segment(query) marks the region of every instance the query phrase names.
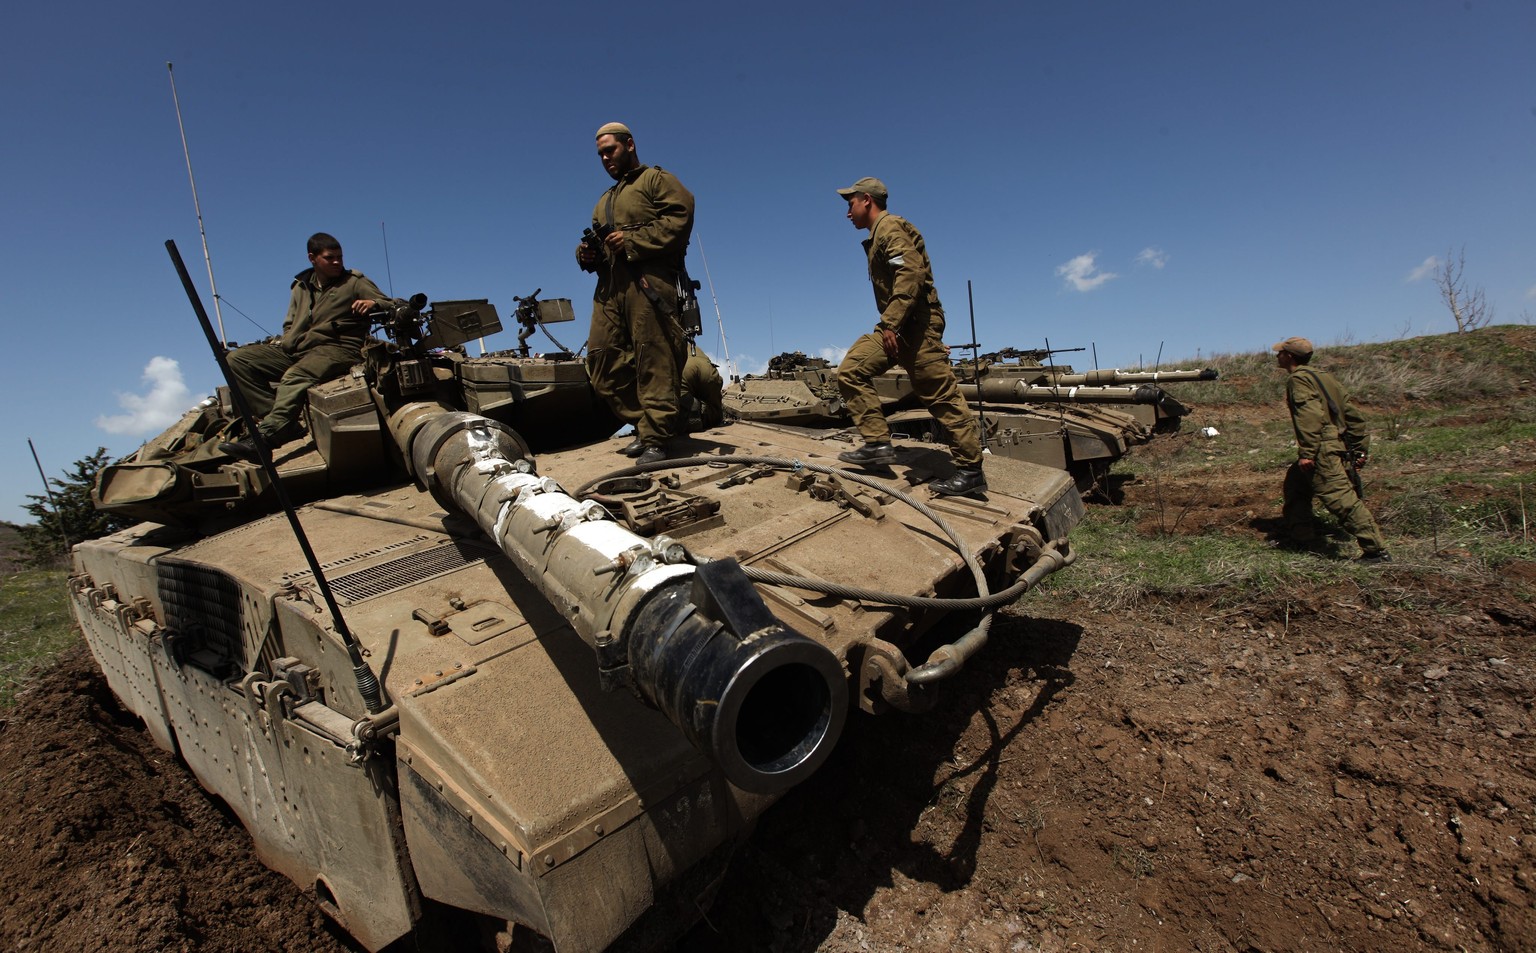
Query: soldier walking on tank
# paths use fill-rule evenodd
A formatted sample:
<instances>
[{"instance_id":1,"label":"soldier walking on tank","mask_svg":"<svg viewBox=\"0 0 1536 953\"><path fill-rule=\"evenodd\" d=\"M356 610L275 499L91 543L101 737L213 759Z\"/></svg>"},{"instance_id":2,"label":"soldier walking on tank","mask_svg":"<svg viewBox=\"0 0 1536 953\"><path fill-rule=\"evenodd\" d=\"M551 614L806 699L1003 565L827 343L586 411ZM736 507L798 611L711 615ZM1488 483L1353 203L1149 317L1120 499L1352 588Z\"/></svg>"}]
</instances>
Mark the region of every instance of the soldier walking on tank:
<instances>
[{"instance_id":1,"label":"soldier walking on tank","mask_svg":"<svg viewBox=\"0 0 1536 953\"><path fill-rule=\"evenodd\" d=\"M645 464L664 460L679 425L679 398L686 343L678 312L678 285L693 224L694 198L674 175L658 167L640 164L631 130L615 121L597 129L596 146L601 163L616 183L596 202L591 233L576 249L579 267L597 274L587 349L587 366L592 386L620 419L635 426L636 438L621 451Z\"/></svg>"},{"instance_id":2,"label":"soldier walking on tank","mask_svg":"<svg viewBox=\"0 0 1536 953\"><path fill-rule=\"evenodd\" d=\"M881 180L866 177L837 192L848 202L847 217L856 228L870 230L862 244L868 256L868 270L880 316L875 332L863 335L851 346L838 369L839 388L865 442L862 448L839 454L840 461L861 466L885 466L896 460L888 426L872 379L897 364L907 370L915 395L949 433L956 474L929 484L940 495L966 495L987 490L982 467L982 451L978 421L961 394L942 339L945 323L923 238L914 225L886 210L888 192Z\"/></svg>"},{"instance_id":3,"label":"soldier walking on tank","mask_svg":"<svg viewBox=\"0 0 1536 953\"><path fill-rule=\"evenodd\" d=\"M1292 337L1272 345L1279 367L1288 372L1285 391L1296 439L1298 459L1288 468L1283 485L1283 522L1290 541L1305 545L1317 540L1313 522L1313 500L1315 496L1358 541L1362 550L1360 562L1377 563L1390 561L1380 528L1361 499L1358 470L1365 465L1370 440L1363 415L1357 410L1343 386L1333 374L1309 366L1315 348L1306 338Z\"/></svg>"},{"instance_id":4,"label":"soldier walking on tank","mask_svg":"<svg viewBox=\"0 0 1536 953\"><path fill-rule=\"evenodd\" d=\"M362 273L345 269L341 245L333 236L319 231L308 239L307 250L310 267L294 277L281 338L236 348L227 358L236 385L258 423L258 429L270 447L285 443L303 432L297 419L309 387L339 377L361 360L361 348L368 335L371 310L398 302L385 295ZM248 438L219 444L223 452L247 460L258 459L254 441Z\"/></svg>"}]
</instances>

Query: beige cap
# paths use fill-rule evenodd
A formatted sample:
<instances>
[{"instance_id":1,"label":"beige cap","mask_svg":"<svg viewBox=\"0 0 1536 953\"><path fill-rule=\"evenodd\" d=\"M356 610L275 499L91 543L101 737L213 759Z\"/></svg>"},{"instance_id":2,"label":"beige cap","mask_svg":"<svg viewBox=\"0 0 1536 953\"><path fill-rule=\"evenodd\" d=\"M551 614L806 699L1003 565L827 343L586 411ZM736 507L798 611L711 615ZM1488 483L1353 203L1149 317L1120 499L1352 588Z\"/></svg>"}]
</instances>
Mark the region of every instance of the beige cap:
<instances>
[{"instance_id":1,"label":"beige cap","mask_svg":"<svg viewBox=\"0 0 1536 953\"><path fill-rule=\"evenodd\" d=\"M1270 346L1274 352L1287 352L1297 356L1304 357L1312 355L1314 351L1313 343L1302 337L1291 337Z\"/></svg>"},{"instance_id":2,"label":"beige cap","mask_svg":"<svg viewBox=\"0 0 1536 953\"><path fill-rule=\"evenodd\" d=\"M888 190L881 180L871 177L864 177L855 182L852 186L842 189L838 189L837 193L845 199L849 199L856 194L866 194L883 201L888 198Z\"/></svg>"},{"instance_id":3,"label":"beige cap","mask_svg":"<svg viewBox=\"0 0 1536 953\"><path fill-rule=\"evenodd\" d=\"M604 124L597 130L595 138L600 138L606 135L612 135L628 137L632 137L630 130L625 124L618 122L610 122Z\"/></svg>"}]
</instances>

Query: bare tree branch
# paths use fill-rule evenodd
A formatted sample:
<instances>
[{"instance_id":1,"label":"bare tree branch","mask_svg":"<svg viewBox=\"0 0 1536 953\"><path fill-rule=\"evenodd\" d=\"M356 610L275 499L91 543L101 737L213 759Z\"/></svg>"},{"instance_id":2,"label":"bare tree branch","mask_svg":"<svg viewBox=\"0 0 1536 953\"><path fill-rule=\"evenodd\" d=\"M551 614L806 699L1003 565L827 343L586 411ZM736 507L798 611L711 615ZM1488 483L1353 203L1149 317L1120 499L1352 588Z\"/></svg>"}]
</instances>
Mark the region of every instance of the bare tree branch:
<instances>
[{"instance_id":1,"label":"bare tree branch","mask_svg":"<svg viewBox=\"0 0 1536 953\"><path fill-rule=\"evenodd\" d=\"M1493 309L1487 306L1483 289L1479 287L1469 289L1464 280L1465 251L1464 247L1454 256L1449 249L1445 259L1435 271L1434 279L1443 301L1451 312L1458 333L1465 333L1488 325L1493 317Z\"/></svg>"}]
</instances>

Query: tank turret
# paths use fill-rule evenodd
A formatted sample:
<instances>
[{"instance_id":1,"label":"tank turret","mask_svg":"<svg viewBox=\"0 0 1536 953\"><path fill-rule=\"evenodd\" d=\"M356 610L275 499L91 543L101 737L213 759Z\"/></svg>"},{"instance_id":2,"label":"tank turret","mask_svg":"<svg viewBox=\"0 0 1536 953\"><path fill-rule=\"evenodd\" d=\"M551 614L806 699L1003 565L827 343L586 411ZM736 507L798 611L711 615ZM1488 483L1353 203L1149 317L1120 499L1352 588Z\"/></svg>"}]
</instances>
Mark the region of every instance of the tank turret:
<instances>
[{"instance_id":1,"label":"tank turret","mask_svg":"<svg viewBox=\"0 0 1536 953\"><path fill-rule=\"evenodd\" d=\"M487 300L423 301L382 314L362 365L309 391L305 434L271 451L272 468L219 454L218 439L236 430L224 396L201 406L100 477L97 502L146 522L76 548L70 586L74 611L114 693L246 826L264 860L300 886L363 946L374 951L441 921L455 939L488 922L545 936L562 952L656 944L699 918L721 867L764 810L831 756L846 718L957 703L944 686L989 640L990 613L1072 561L1066 536L1083 514L1080 494L1062 471L1006 458L988 466L987 499L951 498L931 507L920 482L954 472L947 453L925 442L900 442L897 464L882 478L837 467L835 435L737 420L691 433L676 458L641 468L616 452L625 442L571 352L533 353L526 332L517 350L469 357L463 345L500 325ZM520 298L519 326L568 312Z\"/></svg>"}]
</instances>

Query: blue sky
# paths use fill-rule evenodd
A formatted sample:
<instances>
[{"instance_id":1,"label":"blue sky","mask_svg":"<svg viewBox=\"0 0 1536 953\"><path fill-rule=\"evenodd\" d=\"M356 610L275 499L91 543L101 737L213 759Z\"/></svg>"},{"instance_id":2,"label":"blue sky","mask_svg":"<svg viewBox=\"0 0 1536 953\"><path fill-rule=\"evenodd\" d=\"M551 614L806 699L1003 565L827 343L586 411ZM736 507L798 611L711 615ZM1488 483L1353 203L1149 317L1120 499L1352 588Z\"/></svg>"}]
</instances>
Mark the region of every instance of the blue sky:
<instances>
[{"instance_id":1,"label":"blue sky","mask_svg":"<svg viewBox=\"0 0 1536 953\"><path fill-rule=\"evenodd\" d=\"M242 343L277 331L307 234L322 229L340 237L349 263L399 295L491 299L509 321L515 294L573 298L580 320L555 332L573 346L583 339L591 279L577 270L570 252L607 180L591 146L595 127L615 118L631 125L642 160L672 169L697 196L694 276L711 278L732 359L747 373L785 349L836 354L875 321L859 244L834 189L873 174L891 187L891 207L925 233L955 344L970 339L966 281L984 347L1094 347L1102 367L1257 350L1294 333L1325 342L1374 341L1453 329L1423 264L1464 248L1468 282L1483 288L1500 321L1531 321L1536 305L1536 3L1526 0L1324 2L674 3L104 3L6 5L0 251L11 342L0 427L0 520L27 521L21 504L41 487L25 442L31 436L50 475L101 446L126 454L216 385L217 371L162 245L174 238L212 307L165 62L173 62L228 338ZM708 350L724 357L709 299L705 298ZM512 347L506 331L487 346Z\"/></svg>"}]
</instances>

